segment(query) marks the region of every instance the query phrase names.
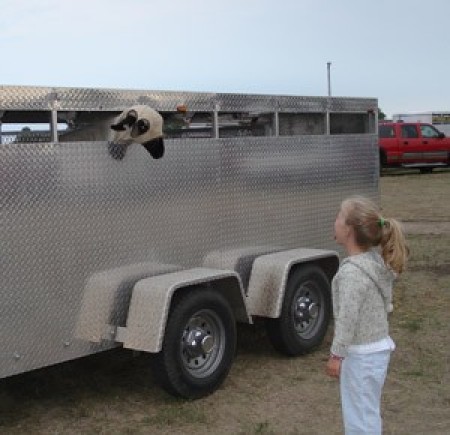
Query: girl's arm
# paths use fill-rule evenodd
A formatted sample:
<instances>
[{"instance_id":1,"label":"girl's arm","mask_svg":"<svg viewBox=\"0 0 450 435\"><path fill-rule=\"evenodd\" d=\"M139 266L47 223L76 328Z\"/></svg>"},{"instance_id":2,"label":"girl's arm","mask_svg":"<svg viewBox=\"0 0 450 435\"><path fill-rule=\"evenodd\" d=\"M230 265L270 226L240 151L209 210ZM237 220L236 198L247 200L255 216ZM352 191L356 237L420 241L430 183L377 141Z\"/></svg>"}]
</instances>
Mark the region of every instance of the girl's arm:
<instances>
[{"instance_id":1,"label":"girl's arm","mask_svg":"<svg viewBox=\"0 0 450 435\"><path fill-rule=\"evenodd\" d=\"M339 311L335 320L334 333L334 337L331 349L331 354L341 358L347 356L347 348L352 342L358 322L359 312L364 297L365 289L364 278L358 269L347 264L341 272L336 294L338 299Z\"/></svg>"}]
</instances>

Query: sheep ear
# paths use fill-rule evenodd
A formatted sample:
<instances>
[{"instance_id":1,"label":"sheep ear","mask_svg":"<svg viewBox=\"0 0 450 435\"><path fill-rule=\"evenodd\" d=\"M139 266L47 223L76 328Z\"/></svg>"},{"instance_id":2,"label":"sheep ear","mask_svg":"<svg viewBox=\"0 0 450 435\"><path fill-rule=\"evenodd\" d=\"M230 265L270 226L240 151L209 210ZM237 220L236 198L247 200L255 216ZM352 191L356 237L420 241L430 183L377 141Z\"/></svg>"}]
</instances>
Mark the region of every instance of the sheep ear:
<instances>
[{"instance_id":1,"label":"sheep ear","mask_svg":"<svg viewBox=\"0 0 450 435\"><path fill-rule=\"evenodd\" d=\"M117 123L119 124L114 124L110 126L111 129L115 131L124 131L125 129L125 128L122 123Z\"/></svg>"},{"instance_id":2,"label":"sheep ear","mask_svg":"<svg viewBox=\"0 0 450 435\"><path fill-rule=\"evenodd\" d=\"M163 138L157 138L150 141L146 142L142 144L144 147L151 155L154 159L160 159L164 154L165 149L164 146Z\"/></svg>"}]
</instances>

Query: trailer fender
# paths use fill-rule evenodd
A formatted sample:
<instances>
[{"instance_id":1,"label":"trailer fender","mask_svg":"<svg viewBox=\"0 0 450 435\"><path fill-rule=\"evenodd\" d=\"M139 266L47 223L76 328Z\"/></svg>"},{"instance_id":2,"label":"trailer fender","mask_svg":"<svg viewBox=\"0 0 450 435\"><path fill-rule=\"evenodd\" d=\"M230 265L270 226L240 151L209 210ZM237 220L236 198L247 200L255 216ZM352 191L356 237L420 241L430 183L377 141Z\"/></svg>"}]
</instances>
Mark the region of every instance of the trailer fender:
<instances>
[{"instance_id":1,"label":"trailer fender","mask_svg":"<svg viewBox=\"0 0 450 435\"><path fill-rule=\"evenodd\" d=\"M114 333L114 326L120 323L120 317L126 316L133 286L138 281L144 278L174 271L179 270L180 266L150 262L143 262L103 271L93 274L88 280L83 292L80 310L75 330L75 338L97 343L104 339L111 340Z\"/></svg>"},{"instance_id":2,"label":"trailer fender","mask_svg":"<svg viewBox=\"0 0 450 435\"><path fill-rule=\"evenodd\" d=\"M116 341L122 342L124 347L127 348L155 353L161 350L165 332L165 327L173 296L176 291L181 291L202 285L206 285L215 290L223 293L229 302L237 321L250 323L251 320L247 313L241 281L237 273L233 271L203 268L194 268L143 279L135 284L131 298L126 327L117 329Z\"/></svg>"},{"instance_id":3,"label":"trailer fender","mask_svg":"<svg viewBox=\"0 0 450 435\"><path fill-rule=\"evenodd\" d=\"M224 250L217 250L209 252L204 258L203 263L203 267L209 268L220 269L233 270L239 274L245 292L247 292L251 272L254 260L259 256L285 250L285 248L267 245L268 246L248 246L240 248Z\"/></svg>"},{"instance_id":4,"label":"trailer fender","mask_svg":"<svg viewBox=\"0 0 450 435\"><path fill-rule=\"evenodd\" d=\"M303 263L313 263L318 265L323 268L330 281L338 269L339 261L338 252L327 250L299 248L261 256L254 261L249 284L247 304L250 315L273 318L279 318L284 297L286 284L292 268Z\"/></svg>"}]
</instances>

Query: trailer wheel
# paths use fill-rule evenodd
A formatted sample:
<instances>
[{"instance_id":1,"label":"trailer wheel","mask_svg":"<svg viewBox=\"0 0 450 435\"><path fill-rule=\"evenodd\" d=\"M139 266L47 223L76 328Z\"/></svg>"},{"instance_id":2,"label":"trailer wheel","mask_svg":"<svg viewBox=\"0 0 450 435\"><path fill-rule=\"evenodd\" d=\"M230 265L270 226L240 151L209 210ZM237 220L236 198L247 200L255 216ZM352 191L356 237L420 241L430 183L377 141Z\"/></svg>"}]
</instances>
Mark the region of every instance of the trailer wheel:
<instances>
[{"instance_id":1,"label":"trailer wheel","mask_svg":"<svg viewBox=\"0 0 450 435\"><path fill-rule=\"evenodd\" d=\"M215 391L222 383L230 370L236 350L236 322L228 301L219 293L212 291L200 289L196 289L180 297L176 302L168 317L162 351L154 356L154 372L157 380L166 391L173 395L191 399L203 397Z\"/></svg>"},{"instance_id":2,"label":"trailer wheel","mask_svg":"<svg viewBox=\"0 0 450 435\"><path fill-rule=\"evenodd\" d=\"M329 280L323 271L318 266L308 265L294 270L288 280L280 317L275 319L267 319L266 326L269 338L275 349L286 355L293 356L307 353L320 344L325 336L329 324L331 313L331 296Z\"/></svg>"}]
</instances>

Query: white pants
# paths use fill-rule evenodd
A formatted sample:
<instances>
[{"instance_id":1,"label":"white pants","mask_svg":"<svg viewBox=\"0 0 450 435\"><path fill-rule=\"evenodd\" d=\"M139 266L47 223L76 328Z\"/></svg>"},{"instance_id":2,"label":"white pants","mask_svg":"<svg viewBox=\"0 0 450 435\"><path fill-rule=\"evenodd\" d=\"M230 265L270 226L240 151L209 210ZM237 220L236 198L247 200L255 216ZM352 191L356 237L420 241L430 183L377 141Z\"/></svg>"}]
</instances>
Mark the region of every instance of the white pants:
<instances>
[{"instance_id":1,"label":"white pants","mask_svg":"<svg viewBox=\"0 0 450 435\"><path fill-rule=\"evenodd\" d=\"M351 353L342 361L340 379L340 389L344 427L346 435L380 435L382 432L382 421L380 413L380 406L382 390L385 381L391 350L386 350L373 353L365 354L357 354Z\"/></svg>"}]
</instances>

